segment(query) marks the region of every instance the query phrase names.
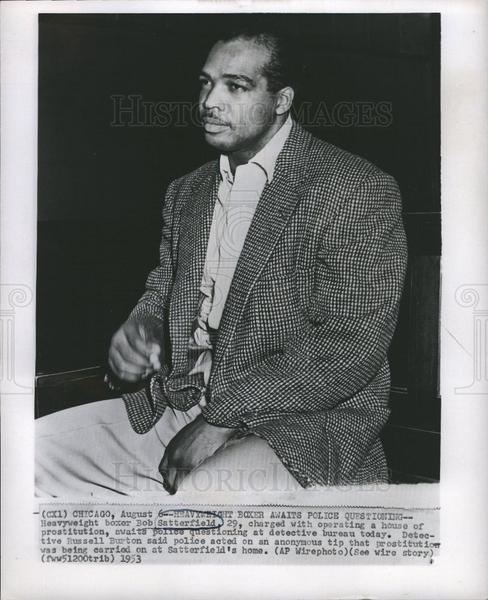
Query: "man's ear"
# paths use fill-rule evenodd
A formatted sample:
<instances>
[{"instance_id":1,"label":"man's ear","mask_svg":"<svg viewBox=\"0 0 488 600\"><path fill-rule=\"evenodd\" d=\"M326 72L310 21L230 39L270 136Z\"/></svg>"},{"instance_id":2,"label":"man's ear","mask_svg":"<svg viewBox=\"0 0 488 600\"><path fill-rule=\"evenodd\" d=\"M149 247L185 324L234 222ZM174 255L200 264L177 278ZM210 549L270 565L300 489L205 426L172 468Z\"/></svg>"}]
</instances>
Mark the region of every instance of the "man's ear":
<instances>
[{"instance_id":1,"label":"man's ear","mask_svg":"<svg viewBox=\"0 0 488 600\"><path fill-rule=\"evenodd\" d=\"M294 91L292 87L287 86L278 91L277 96L277 100L275 110L276 114L280 115L284 114L290 110L293 102L294 96Z\"/></svg>"}]
</instances>

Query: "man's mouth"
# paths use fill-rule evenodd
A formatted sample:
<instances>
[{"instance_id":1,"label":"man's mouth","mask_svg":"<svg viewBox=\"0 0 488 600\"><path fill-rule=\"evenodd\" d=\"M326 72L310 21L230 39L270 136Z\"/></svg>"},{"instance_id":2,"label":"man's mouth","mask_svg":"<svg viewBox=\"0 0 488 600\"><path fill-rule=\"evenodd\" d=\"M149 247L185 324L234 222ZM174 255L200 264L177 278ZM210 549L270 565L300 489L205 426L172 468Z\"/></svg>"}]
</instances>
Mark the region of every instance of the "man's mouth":
<instances>
[{"instance_id":1,"label":"man's mouth","mask_svg":"<svg viewBox=\"0 0 488 600\"><path fill-rule=\"evenodd\" d=\"M222 121L208 117L202 118L203 127L207 133L217 133L228 127L228 124Z\"/></svg>"}]
</instances>

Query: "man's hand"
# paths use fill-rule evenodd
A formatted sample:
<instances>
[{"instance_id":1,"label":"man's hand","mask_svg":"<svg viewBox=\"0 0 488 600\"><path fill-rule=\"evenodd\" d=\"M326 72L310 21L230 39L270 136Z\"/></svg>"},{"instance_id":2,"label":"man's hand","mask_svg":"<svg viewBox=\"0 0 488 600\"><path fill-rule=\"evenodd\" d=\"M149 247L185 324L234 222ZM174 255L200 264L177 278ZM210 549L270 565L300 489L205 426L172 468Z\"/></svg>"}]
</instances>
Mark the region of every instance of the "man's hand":
<instances>
[{"instance_id":1,"label":"man's hand","mask_svg":"<svg viewBox=\"0 0 488 600\"><path fill-rule=\"evenodd\" d=\"M121 380L127 382L138 382L161 368L161 349L163 345L162 334L163 326L160 320L155 317L148 316L138 319L128 319L112 337L109 353L108 362L113 373Z\"/></svg>"},{"instance_id":2,"label":"man's hand","mask_svg":"<svg viewBox=\"0 0 488 600\"><path fill-rule=\"evenodd\" d=\"M167 486L166 488L171 494L175 493L180 483L189 472L197 467L205 460L211 456L233 436L237 430L229 428L215 426L205 421L201 414L195 420L183 428L169 443L159 466L159 470Z\"/></svg>"}]
</instances>

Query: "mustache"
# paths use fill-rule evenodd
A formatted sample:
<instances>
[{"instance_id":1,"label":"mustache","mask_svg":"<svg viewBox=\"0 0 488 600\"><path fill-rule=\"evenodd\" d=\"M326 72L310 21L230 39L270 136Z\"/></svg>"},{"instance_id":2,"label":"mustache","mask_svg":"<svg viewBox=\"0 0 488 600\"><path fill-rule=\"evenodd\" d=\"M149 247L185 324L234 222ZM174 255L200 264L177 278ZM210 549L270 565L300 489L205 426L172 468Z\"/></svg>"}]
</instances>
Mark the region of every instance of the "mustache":
<instances>
[{"instance_id":1,"label":"mustache","mask_svg":"<svg viewBox=\"0 0 488 600\"><path fill-rule=\"evenodd\" d=\"M202 121L202 122L215 125L229 125L229 123L221 119L215 117L215 116L208 112L204 111L200 113L200 117Z\"/></svg>"}]
</instances>

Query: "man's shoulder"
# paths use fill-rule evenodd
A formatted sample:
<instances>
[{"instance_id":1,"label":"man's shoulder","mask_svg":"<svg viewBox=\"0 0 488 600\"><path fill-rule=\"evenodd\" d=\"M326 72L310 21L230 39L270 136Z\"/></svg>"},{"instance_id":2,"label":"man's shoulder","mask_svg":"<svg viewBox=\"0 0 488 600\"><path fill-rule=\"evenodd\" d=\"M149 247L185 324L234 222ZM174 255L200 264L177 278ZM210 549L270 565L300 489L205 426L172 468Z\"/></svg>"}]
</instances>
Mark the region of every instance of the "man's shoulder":
<instances>
[{"instance_id":1,"label":"man's shoulder","mask_svg":"<svg viewBox=\"0 0 488 600\"><path fill-rule=\"evenodd\" d=\"M374 178L389 180L393 178L370 160L317 137L309 133L310 137L308 152L307 169L309 181L326 181L330 184L342 188L356 187L364 180Z\"/></svg>"},{"instance_id":2,"label":"man's shoulder","mask_svg":"<svg viewBox=\"0 0 488 600\"><path fill-rule=\"evenodd\" d=\"M398 185L394 178L368 159L348 151L318 137L298 125L291 136L286 163L292 178L297 184L297 190L304 207L311 207L313 212L319 211L334 212L346 204L361 210L379 206L378 202L397 207L401 206L401 196Z\"/></svg>"},{"instance_id":3,"label":"man's shoulder","mask_svg":"<svg viewBox=\"0 0 488 600\"><path fill-rule=\"evenodd\" d=\"M169 187L178 192L185 189L194 187L197 185L201 185L203 179L216 174L218 161L214 159L171 181Z\"/></svg>"}]
</instances>

